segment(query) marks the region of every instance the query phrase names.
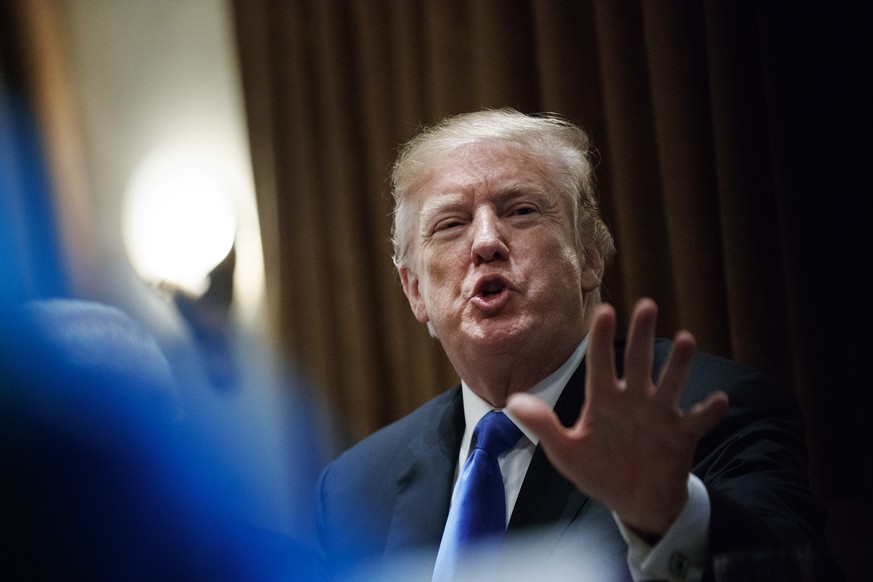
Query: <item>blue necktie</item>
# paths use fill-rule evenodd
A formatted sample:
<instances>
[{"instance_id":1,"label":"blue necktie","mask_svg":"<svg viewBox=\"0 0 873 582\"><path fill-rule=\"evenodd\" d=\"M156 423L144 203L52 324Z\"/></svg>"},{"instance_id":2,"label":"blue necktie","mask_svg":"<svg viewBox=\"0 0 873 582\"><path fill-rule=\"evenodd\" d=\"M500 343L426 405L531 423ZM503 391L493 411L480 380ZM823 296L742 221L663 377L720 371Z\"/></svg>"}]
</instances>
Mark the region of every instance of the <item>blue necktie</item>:
<instances>
[{"instance_id":1,"label":"blue necktie","mask_svg":"<svg viewBox=\"0 0 873 582\"><path fill-rule=\"evenodd\" d=\"M473 434L474 449L468 458L458 478L453 501L443 535L437 558L433 577L433 581L447 581L452 579L454 573L461 564L464 549L476 542L504 535L506 528L506 503L503 477L498 464L498 456L514 445L519 439L522 433L506 415L498 411L491 411L480 420Z\"/></svg>"}]
</instances>

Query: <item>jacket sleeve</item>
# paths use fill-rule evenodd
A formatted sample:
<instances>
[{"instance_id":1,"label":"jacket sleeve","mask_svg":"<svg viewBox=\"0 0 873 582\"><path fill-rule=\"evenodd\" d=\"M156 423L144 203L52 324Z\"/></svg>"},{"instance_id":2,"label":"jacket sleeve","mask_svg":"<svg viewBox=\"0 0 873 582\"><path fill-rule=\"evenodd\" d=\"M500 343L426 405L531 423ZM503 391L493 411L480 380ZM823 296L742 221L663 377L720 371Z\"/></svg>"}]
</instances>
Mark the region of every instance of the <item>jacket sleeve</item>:
<instances>
[{"instance_id":1,"label":"jacket sleeve","mask_svg":"<svg viewBox=\"0 0 873 582\"><path fill-rule=\"evenodd\" d=\"M845 579L828 552L824 535L825 511L813 494L809 486L807 453L802 415L793 396L771 377L717 359L713 365L705 368L718 370L717 376L701 375L693 380L727 392L731 404L727 417L702 440L698 448L693 471L706 485L711 505L710 536L710 561L707 577L713 579L715 565L729 558L750 560L764 555L771 565L786 555L807 568L814 568L821 580L840 580Z\"/></svg>"}]
</instances>

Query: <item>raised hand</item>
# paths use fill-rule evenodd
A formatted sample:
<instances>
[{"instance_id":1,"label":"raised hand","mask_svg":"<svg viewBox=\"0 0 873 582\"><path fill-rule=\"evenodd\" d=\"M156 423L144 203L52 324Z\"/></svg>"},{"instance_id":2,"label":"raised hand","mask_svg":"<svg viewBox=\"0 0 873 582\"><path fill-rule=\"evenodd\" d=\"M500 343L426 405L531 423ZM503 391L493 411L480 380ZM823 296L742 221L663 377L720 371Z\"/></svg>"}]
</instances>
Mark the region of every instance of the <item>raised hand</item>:
<instances>
[{"instance_id":1,"label":"raised hand","mask_svg":"<svg viewBox=\"0 0 873 582\"><path fill-rule=\"evenodd\" d=\"M573 427L565 428L551 409L540 399L525 393L511 395L506 409L539 437L541 446L555 467L580 489L611 508L623 523L644 537L654 541L664 534L682 510L687 500L687 481L697 441L727 412L727 396L722 392L716 392L687 412L680 410L678 403L686 382L695 341L690 333L682 330L676 334L671 354L656 384L652 379L653 354L657 307L651 299L641 299L634 309L624 356L624 378L616 376L614 345L616 321L614 309L608 305L599 306L592 325L586 360L586 399L580 417Z\"/></svg>"}]
</instances>

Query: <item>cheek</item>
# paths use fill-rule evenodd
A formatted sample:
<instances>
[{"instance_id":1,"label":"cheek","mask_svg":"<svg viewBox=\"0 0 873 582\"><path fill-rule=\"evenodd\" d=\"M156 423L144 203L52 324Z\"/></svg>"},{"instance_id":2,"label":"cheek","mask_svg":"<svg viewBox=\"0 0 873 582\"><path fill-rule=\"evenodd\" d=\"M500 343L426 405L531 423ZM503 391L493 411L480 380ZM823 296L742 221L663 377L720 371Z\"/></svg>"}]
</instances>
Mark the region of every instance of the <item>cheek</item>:
<instances>
[{"instance_id":1,"label":"cheek","mask_svg":"<svg viewBox=\"0 0 873 582\"><path fill-rule=\"evenodd\" d=\"M429 247L421 254L421 272L428 273L432 283L446 283L457 277L459 272L463 274L469 256L462 250L461 245L440 244Z\"/></svg>"},{"instance_id":2,"label":"cheek","mask_svg":"<svg viewBox=\"0 0 873 582\"><path fill-rule=\"evenodd\" d=\"M438 256L430 255L432 256L423 256L420 265L420 271L422 275L420 286L423 296L430 300L438 299L445 291L446 283L449 278L447 269L444 261L437 260Z\"/></svg>"},{"instance_id":3,"label":"cheek","mask_svg":"<svg viewBox=\"0 0 873 582\"><path fill-rule=\"evenodd\" d=\"M567 295L573 296L581 292L581 263L579 255L572 246L561 244L544 245L542 252L528 263L528 272L531 280L539 282L538 288L554 301L563 301Z\"/></svg>"},{"instance_id":4,"label":"cheek","mask_svg":"<svg viewBox=\"0 0 873 582\"><path fill-rule=\"evenodd\" d=\"M571 238L564 236L563 232L549 232L548 236L532 237L529 241L524 241L521 247L522 251L529 256L535 257L534 261L554 265L577 276L581 271L582 258Z\"/></svg>"},{"instance_id":5,"label":"cheek","mask_svg":"<svg viewBox=\"0 0 873 582\"><path fill-rule=\"evenodd\" d=\"M438 253L435 253L424 260L422 273L426 273L426 280L422 289L428 303L428 309L432 315L439 311L448 311L457 309L458 298L463 294L462 288L466 273L466 265L463 260L459 259L457 253L452 250L441 248Z\"/></svg>"},{"instance_id":6,"label":"cheek","mask_svg":"<svg viewBox=\"0 0 873 582\"><path fill-rule=\"evenodd\" d=\"M583 257L576 251L575 247L564 245L560 250L559 255L564 266L564 270L567 277L572 279L578 283L581 279L582 265Z\"/></svg>"}]
</instances>

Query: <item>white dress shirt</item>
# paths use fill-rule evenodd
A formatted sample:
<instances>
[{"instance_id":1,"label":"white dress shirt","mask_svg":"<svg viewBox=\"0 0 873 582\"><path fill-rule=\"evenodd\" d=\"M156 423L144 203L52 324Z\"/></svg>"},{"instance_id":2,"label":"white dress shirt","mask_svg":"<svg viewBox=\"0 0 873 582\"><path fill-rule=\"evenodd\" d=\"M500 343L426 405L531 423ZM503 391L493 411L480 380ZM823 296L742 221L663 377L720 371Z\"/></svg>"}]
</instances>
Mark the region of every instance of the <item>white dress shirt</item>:
<instances>
[{"instance_id":1,"label":"white dress shirt","mask_svg":"<svg viewBox=\"0 0 873 582\"><path fill-rule=\"evenodd\" d=\"M613 516L623 537L628 545L628 565L634 581L654 578L680 582L700 579L708 550L708 529L710 514L709 498L705 487L695 475L689 474L688 487L689 499L681 514L659 542L653 547L623 525L614 513ZM504 479L508 523L539 439L511 415L506 413L524 433L518 443L498 458ZM567 383L582 361L588 344L587 335L571 356L560 368L527 391L540 398L553 409ZM455 480L468 455L474 428L482 417L494 407L474 393L462 379L462 393L466 426L462 439Z\"/></svg>"}]
</instances>

